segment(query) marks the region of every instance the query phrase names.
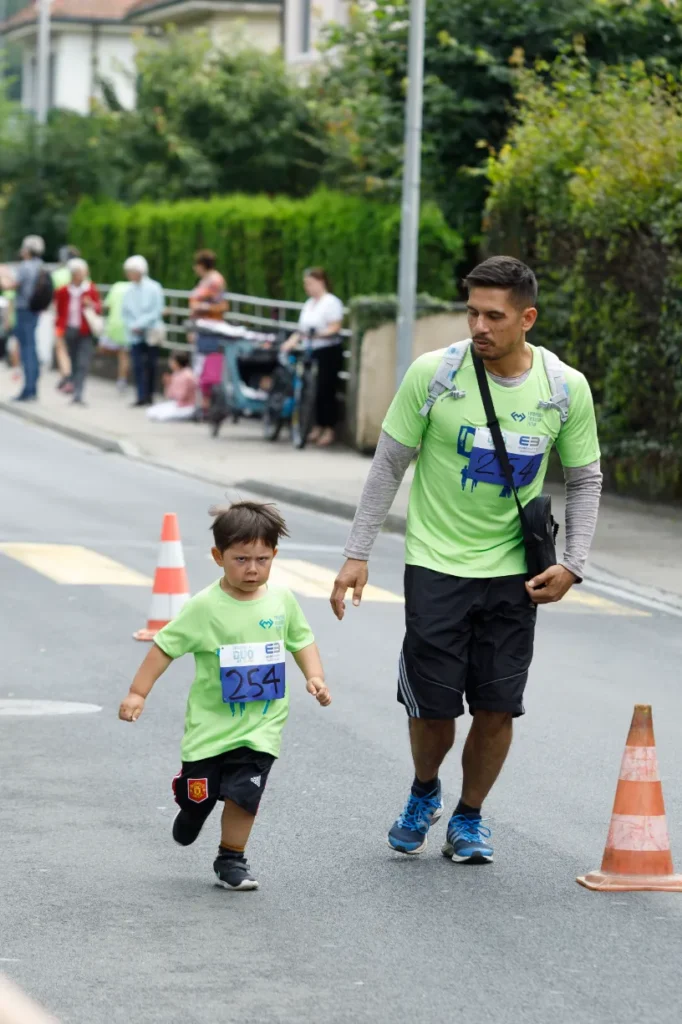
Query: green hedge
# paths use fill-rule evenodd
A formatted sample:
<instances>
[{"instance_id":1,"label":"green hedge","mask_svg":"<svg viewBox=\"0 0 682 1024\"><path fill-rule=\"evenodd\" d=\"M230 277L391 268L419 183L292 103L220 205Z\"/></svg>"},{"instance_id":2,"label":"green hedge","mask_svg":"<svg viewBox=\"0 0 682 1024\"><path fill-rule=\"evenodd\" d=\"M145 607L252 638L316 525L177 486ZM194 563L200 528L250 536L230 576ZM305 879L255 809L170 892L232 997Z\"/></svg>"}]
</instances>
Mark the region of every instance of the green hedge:
<instances>
[{"instance_id":1,"label":"green hedge","mask_svg":"<svg viewBox=\"0 0 682 1024\"><path fill-rule=\"evenodd\" d=\"M641 497L682 500L682 184L682 98L674 75L650 76L642 66L605 69L596 77L580 64L563 60L522 76L520 116L506 147L490 162L491 193L487 209L488 250L521 256L536 268L540 284L539 317L534 340L553 349L587 375L594 391L606 479L615 489Z\"/></svg>"},{"instance_id":2,"label":"green hedge","mask_svg":"<svg viewBox=\"0 0 682 1024\"><path fill-rule=\"evenodd\" d=\"M192 256L196 248L207 247L216 251L230 291L293 300L301 296L301 277L305 266L322 265L328 270L336 293L345 300L358 293L391 291L395 288L398 265L400 210L393 205L328 191L319 191L302 200L277 197L234 195L206 200L191 200L175 203L142 203L129 207L83 200L72 218L69 238L89 260L95 279L109 283L122 277L121 264L127 256L139 252L148 259L153 276L172 289L193 287ZM425 204L421 214L419 269L419 288L448 297L456 293L455 268L463 253L462 239L447 226L437 206Z\"/></svg>"}]
</instances>

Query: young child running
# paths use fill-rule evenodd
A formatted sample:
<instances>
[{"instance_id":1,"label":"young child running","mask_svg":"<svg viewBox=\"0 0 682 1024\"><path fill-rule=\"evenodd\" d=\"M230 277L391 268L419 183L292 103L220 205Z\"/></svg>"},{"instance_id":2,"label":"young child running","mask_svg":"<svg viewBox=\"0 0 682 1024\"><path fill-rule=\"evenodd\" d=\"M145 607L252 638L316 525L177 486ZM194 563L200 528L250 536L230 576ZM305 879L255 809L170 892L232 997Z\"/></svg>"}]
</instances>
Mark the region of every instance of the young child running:
<instances>
[{"instance_id":1,"label":"young child running","mask_svg":"<svg viewBox=\"0 0 682 1024\"><path fill-rule=\"evenodd\" d=\"M188 698L182 752L182 770L172 782L176 801L180 808L173 825L173 838L182 846L193 844L218 800L223 800L221 843L213 866L219 884L230 890L256 889L258 885L246 861L245 850L272 764L280 753L281 733L289 711L289 687L285 675L285 651L291 652L305 677L308 690L324 708L331 703L320 657L310 628L295 597L289 590L267 584L280 538L289 535L284 521L274 505L243 501L224 509L212 507L214 547L211 554L224 575L185 604L179 615L159 632L118 712L121 720L135 722L144 709L146 698L171 661L189 652L195 655L196 673Z\"/></svg>"}]
</instances>

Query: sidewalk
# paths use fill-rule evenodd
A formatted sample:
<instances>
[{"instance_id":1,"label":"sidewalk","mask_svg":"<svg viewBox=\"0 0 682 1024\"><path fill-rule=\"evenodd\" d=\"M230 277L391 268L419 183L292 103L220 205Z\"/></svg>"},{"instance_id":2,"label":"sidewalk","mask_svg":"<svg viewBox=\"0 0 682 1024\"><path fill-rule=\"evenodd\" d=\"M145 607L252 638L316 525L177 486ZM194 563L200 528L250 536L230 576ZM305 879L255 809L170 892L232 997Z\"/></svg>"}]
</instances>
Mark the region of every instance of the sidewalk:
<instances>
[{"instance_id":1,"label":"sidewalk","mask_svg":"<svg viewBox=\"0 0 682 1024\"><path fill-rule=\"evenodd\" d=\"M42 374L40 402L18 405L8 401L18 388L4 367L0 371L0 408L103 448L217 483L231 494L243 490L347 518L351 518L372 460L345 449L296 451L287 443L286 434L275 444L263 441L259 422L224 423L218 439L210 438L208 426L191 423L151 423L143 410L130 408L134 391L120 396L112 383L95 378L87 380L86 407L74 407L55 390L56 374ZM648 597L665 600L682 610L682 510L607 495L603 498L600 517L589 566L589 577L600 584L629 587ZM388 524L389 529L402 532L412 475L410 471L397 496ZM562 488L549 486L558 520L564 522L564 506Z\"/></svg>"}]
</instances>

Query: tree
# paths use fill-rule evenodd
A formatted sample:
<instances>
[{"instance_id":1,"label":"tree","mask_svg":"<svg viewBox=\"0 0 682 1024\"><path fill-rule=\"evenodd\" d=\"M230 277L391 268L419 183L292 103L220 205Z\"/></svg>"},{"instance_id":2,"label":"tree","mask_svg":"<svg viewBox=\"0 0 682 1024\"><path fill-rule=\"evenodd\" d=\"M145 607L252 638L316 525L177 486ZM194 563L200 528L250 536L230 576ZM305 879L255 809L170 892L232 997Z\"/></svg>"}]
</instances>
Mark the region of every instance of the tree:
<instances>
[{"instance_id":1,"label":"tree","mask_svg":"<svg viewBox=\"0 0 682 1024\"><path fill-rule=\"evenodd\" d=\"M429 0L427 7L424 108L423 169L425 194L437 199L450 222L470 239L477 237L487 185L483 169L490 150L498 150L514 116L516 78L520 67L534 65L537 60L553 61L558 54L577 43L594 65L634 60L682 62L682 17L679 7L664 0L474 0ZM330 151L327 174L340 176L349 187L397 195L401 175L409 13L408 0L359 0L348 28L334 27L328 35L326 68L311 84L311 103L328 128Z\"/></svg>"},{"instance_id":2,"label":"tree","mask_svg":"<svg viewBox=\"0 0 682 1024\"><path fill-rule=\"evenodd\" d=\"M321 131L308 107L304 91L290 75L280 57L233 45L229 51L216 50L203 33L181 36L171 32L162 40L142 40L137 59L138 84L137 107L132 113L113 109L109 115L109 132L119 140L124 200L203 197L232 191L282 193L294 196L306 195L319 181L324 155L320 141Z\"/></svg>"}]
</instances>

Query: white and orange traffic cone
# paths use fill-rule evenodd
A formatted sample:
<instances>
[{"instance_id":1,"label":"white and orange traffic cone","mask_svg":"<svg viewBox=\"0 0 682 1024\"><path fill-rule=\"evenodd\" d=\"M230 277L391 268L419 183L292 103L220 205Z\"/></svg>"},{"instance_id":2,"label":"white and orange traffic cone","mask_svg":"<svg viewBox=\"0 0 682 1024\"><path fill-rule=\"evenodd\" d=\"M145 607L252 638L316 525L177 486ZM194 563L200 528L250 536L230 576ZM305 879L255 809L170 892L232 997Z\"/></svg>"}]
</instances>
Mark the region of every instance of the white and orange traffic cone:
<instances>
[{"instance_id":1,"label":"white and orange traffic cone","mask_svg":"<svg viewBox=\"0 0 682 1024\"><path fill-rule=\"evenodd\" d=\"M617 891L633 891L644 890L682 892L682 875L674 874L653 730L651 705L636 705L622 761L612 817L601 868L577 879L578 883L592 890Z\"/></svg>"},{"instance_id":2,"label":"white and orange traffic cone","mask_svg":"<svg viewBox=\"0 0 682 1024\"><path fill-rule=\"evenodd\" d=\"M147 626L132 634L137 641L152 641L158 631L176 616L190 596L179 526L176 514L170 513L164 515L158 561L154 580L151 604Z\"/></svg>"}]
</instances>

